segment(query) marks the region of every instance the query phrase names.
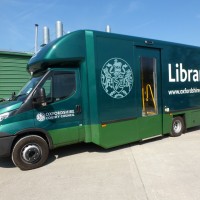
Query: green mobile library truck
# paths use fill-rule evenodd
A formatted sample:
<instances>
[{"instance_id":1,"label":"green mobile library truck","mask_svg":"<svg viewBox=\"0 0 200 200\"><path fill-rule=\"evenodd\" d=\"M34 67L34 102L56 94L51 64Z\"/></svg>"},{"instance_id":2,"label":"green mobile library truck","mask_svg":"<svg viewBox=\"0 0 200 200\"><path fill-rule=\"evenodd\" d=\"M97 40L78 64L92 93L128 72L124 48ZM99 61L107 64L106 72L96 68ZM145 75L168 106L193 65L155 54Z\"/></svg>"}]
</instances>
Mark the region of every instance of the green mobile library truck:
<instances>
[{"instance_id":1,"label":"green mobile library truck","mask_svg":"<svg viewBox=\"0 0 200 200\"><path fill-rule=\"evenodd\" d=\"M87 30L73 32L53 41L45 46L35 55L29 61L27 68L32 77L17 95L12 95L11 100L0 102L0 156L11 156L14 164L23 170L33 169L42 166L48 157L49 150L69 144L81 142L92 142L104 148L109 148L159 135L169 134L173 136L180 136L187 128L200 125L200 48L191 46L142 38Z\"/></svg>"}]
</instances>

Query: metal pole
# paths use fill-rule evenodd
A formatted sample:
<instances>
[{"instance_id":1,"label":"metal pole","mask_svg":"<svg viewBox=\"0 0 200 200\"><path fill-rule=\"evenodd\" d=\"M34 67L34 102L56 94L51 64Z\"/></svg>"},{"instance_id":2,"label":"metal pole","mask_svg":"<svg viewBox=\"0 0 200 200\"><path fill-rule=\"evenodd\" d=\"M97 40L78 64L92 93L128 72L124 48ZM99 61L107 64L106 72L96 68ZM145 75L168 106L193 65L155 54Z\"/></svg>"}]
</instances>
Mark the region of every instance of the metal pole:
<instances>
[{"instance_id":1,"label":"metal pole","mask_svg":"<svg viewBox=\"0 0 200 200\"><path fill-rule=\"evenodd\" d=\"M62 36L63 36L63 25L61 21L57 21L56 24L56 38L58 38Z\"/></svg>"},{"instance_id":2,"label":"metal pole","mask_svg":"<svg viewBox=\"0 0 200 200\"><path fill-rule=\"evenodd\" d=\"M43 45L45 45L49 43L50 39L49 28L46 26L44 26L43 29Z\"/></svg>"},{"instance_id":3,"label":"metal pole","mask_svg":"<svg viewBox=\"0 0 200 200\"><path fill-rule=\"evenodd\" d=\"M40 25L36 24L35 25L35 53L37 53L38 49L38 26Z\"/></svg>"},{"instance_id":4,"label":"metal pole","mask_svg":"<svg viewBox=\"0 0 200 200\"><path fill-rule=\"evenodd\" d=\"M110 33L111 32L111 28L108 24L106 27L106 32Z\"/></svg>"}]
</instances>

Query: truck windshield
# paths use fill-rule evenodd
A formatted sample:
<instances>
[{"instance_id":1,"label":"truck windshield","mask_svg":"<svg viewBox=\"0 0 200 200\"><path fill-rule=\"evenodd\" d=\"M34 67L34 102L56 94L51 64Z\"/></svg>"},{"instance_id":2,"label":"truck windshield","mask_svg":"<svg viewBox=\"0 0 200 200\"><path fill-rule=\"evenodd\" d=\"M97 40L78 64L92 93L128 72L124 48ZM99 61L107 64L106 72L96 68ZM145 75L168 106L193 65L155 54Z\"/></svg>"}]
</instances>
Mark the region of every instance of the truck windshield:
<instances>
[{"instance_id":1,"label":"truck windshield","mask_svg":"<svg viewBox=\"0 0 200 200\"><path fill-rule=\"evenodd\" d=\"M41 76L39 77L34 77L27 82L26 84L16 96L13 96L15 97L11 100L18 101L24 101L29 94L31 92L41 79L43 77Z\"/></svg>"}]
</instances>

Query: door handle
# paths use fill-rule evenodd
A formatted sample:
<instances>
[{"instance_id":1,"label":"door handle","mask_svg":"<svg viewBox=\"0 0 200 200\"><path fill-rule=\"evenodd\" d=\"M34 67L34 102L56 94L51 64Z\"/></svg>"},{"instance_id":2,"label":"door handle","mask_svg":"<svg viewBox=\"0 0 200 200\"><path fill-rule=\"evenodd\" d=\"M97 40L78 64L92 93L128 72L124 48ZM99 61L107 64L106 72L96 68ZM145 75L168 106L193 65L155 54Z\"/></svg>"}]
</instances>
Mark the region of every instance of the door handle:
<instances>
[{"instance_id":1,"label":"door handle","mask_svg":"<svg viewBox=\"0 0 200 200\"><path fill-rule=\"evenodd\" d=\"M81 112L81 106L80 105L76 105L75 110L76 114L80 114Z\"/></svg>"}]
</instances>

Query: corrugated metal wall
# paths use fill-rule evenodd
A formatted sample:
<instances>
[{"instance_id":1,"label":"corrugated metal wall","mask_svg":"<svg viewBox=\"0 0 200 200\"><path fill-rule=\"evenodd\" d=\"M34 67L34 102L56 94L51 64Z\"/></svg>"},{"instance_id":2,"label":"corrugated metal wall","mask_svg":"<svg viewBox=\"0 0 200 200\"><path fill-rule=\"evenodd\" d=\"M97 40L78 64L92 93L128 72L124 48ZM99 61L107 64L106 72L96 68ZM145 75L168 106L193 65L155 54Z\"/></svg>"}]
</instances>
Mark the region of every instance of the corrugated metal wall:
<instances>
[{"instance_id":1,"label":"corrugated metal wall","mask_svg":"<svg viewBox=\"0 0 200 200\"><path fill-rule=\"evenodd\" d=\"M26 70L26 66L29 59L31 58L32 54L13 52L6 52L0 51L0 98L9 98L13 92L19 93L18 92L27 81L28 79L29 81L30 76Z\"/></svg>"}]
</instances>

